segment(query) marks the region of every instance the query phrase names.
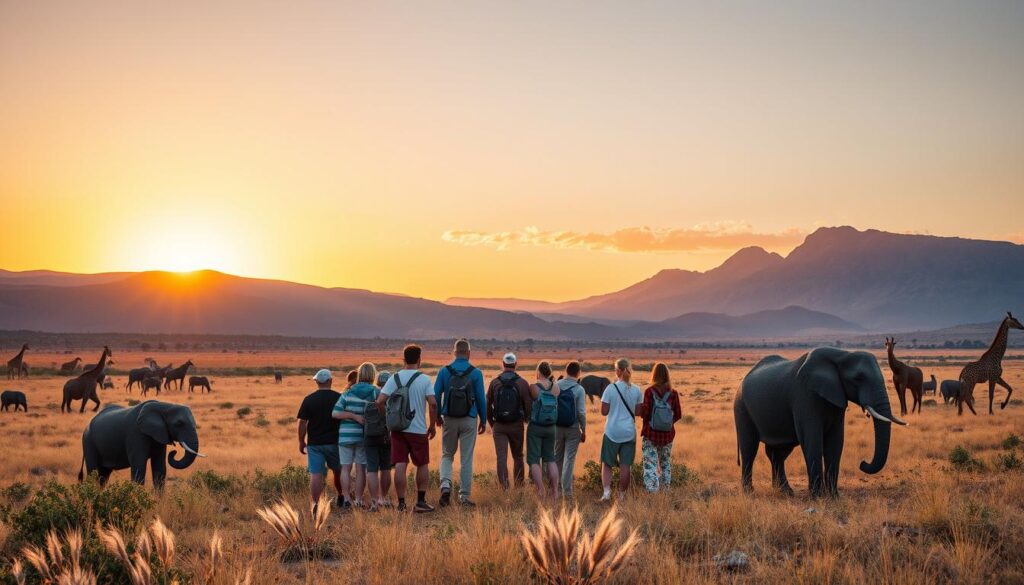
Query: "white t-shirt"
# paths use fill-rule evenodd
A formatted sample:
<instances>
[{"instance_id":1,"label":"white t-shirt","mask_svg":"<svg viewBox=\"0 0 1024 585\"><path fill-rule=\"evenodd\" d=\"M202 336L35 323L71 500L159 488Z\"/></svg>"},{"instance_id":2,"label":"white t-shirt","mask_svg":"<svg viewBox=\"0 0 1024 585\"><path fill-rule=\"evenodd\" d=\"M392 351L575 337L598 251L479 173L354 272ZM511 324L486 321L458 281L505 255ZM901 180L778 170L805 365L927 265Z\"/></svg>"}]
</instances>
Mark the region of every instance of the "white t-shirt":
<instances>
[{"instance_id":1,"label":"white t-shirt","mask_svg":"<svg viewBox=\"0 0 1024 585\"><path fill-rule=\"evenodd\" d=\"M410 385L409 408L416 413L410 424L403 432L414 434L427 434L427 420L426 415L428 407L426 401L426 396L434 396L433 384L429 376L421 373ZM397 390L397 377L400 377L403 383L408 385L411 378L418 370L404 369L390 377L381 390L382 395L389 396Z\"/></svg>"},{"instance_id":2,"label":"white t-shirt","mask_svg":"<svg viewBox=\"0 0 1024 585\"><path fill-rule=\"evenodd\" d=\"M604 435L610 440L617 443L623 443L636 440L636 428L635 421L630 412L637 413L638 406L642 404L642 393L636 385L618 380L606 387L602 396L601 402L609 405L609 411L605 424ZM625 407L629 403L629 410ZM626 404L621 400L626 399Z\"/></svg>"}]
</instances>

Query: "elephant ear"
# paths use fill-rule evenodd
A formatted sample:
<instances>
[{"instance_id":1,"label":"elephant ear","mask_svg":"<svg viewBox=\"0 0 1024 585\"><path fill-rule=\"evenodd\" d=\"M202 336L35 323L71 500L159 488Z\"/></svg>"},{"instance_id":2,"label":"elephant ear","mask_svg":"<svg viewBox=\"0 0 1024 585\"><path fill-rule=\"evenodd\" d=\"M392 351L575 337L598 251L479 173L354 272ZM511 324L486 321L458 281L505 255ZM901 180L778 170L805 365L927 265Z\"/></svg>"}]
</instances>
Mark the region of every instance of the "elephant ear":
<instances>
[{"instance_id":1,"label":"elephant ear","mask_svg":"<svg viewBox=\"0 0 1024 585\"><path fill-rule=\"evenodd\" d=\"M835 407L842 409L847 408L848 403L840 375L839 368L839 360L846 353L834 348L818 348L811 351L797 372L796 377L799 383L809 392L813 392Z\"/></svg>"},{"instance_id":2,"label":"elephant ear","mask_svg":"<svg viewBox=\"0 0 1024 585\"><path fill-rule=\"evenodd\" d=\"M170 438L164 418L160 403L153 401L144 403L138 407L139 411L137 415L136 422L139 429L142 433L150 437L155 441L162 444L170 444Z\"/></svg>"}]
</instances>

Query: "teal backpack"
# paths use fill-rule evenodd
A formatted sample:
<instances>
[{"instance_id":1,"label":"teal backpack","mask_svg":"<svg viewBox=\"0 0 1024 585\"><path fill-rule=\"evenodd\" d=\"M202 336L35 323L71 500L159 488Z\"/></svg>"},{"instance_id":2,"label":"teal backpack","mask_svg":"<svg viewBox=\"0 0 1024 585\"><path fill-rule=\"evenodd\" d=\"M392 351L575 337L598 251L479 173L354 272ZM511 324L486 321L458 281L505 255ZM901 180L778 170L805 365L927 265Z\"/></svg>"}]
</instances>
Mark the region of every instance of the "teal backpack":
<instances>
[{"instance_id":1,"label":"teal backpack","mask_svg":"<svg viewBox=\"0 0 1024 585\"><path fill-rule=\"evenodd\" d=\"M672 391L667 389L660 397L656 391L652 391L653 401L653 405L649 423L650 428L655 431L664 432L672 430L674 421L674 413L669 401Z\"/></svg>"},{"instance_id":2,"label":"teal backpack","mask_svg":"<svg viewBox=\"0 0 1024 585\"><path fill-rule=\"evenodd\" d=\"M558 414L557 398L551 391L554 386L554 381L547 389L541 388L538 398L534 401L531 422L540 426L551 426L556 423Z\"/></svg>"}]
</instances>

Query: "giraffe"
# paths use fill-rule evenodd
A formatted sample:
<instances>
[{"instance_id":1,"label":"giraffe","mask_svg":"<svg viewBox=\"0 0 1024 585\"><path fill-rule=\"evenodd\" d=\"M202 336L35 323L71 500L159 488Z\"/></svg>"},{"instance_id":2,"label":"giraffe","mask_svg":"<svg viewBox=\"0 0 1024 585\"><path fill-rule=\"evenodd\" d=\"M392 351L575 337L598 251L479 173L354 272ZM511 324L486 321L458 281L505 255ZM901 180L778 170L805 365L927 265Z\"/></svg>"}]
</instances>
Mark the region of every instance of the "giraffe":
<instances>
[{"instance_id":1,"label":"giraffe","mask_svg":"<svg viewBox=\"0 0 1024 585\"><path fill-rule=\"evenodd\" d=\"M13 379L16 373L19 380L21 378L24 370L22 369L24 353L30 348L27 344L23 344L18 354L13 358L7 362L7 373L8 379Z\"/></svg>"},{"instance_id":2,"label":"giraffe","mask_svg":"<svg viewBox=\"0 0 1024 585\"><path fill-rule=\"evenodd\" d=\"M885 343L887 349L888 363L893 375L892 380L901 405L901 416L905 416L907 412L906 405L906 389L910 390L913 401L911 413L915 411L920 412L922 402L923 384L923 375L920 369L906 364L896 359L894 355L894 347L897 342L894 338L887 337Z\"/></svg>"},{"instance_id":3,"label":"giraffe","mask_svg":"<svg viewBox=\"0 0 1024 585\"><path fill-rule=\"evenodd\" d=\"M993 414L994 391L997 384L1005 388L1008 393L1006 398L1001 405L1001 409L1005 409L1009 401L1013 391L1009 385L1002 377L1002 368L1001 364L1007 345L1009 328L1024 330L1024 326L1009 311L1007 315L1003 320L990 347L977 361L971 362L964 366L959 375L960 391L956 398L958 407L958 415L963 415L963 406L965 402L973 414L977 414L973 406L974 399L973 390L975 385L987 381L989 385L989 415Z\"/></svg>"}]
</instances>

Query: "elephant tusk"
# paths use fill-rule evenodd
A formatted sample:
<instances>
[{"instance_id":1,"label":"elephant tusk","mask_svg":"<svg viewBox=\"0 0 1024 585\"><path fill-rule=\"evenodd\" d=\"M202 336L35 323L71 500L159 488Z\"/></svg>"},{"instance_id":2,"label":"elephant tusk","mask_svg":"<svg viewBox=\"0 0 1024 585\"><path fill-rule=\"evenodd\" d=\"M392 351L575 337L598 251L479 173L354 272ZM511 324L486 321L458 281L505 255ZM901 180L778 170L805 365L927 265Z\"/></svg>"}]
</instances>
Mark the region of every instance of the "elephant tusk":
<instances>
[{"instance_id":1,"label":"elephant tusk","mask_svg":"<svg viewBox=\"0 0 1024 585\"><path fill-rule=\"evenodd\" d=\"M185 450L194 455L200 457L205 457L207 456L196 451L190 447L183 441L179 443Z\"/></svg>"},{"instance_id":2,"label":"elephant tusk","mask_svg":"<svg viewBox=\"0 0 1024 585\"><path fill-rule=\"evenodd\" d=\"M866 407L866 408L870 415L876 419L884 422L900 424L901 425L906 425L907 423L901 420L894 416L890 419L882 415L869 406Z\"/></svg>"},{"instance_id":3,"label":"elephant tusk","mask_svg":"<svg viewBox=\"0 0 1024 585\"><path fill-rule=\"evenodd\" d=\"M894 415L892 415L891 418L894 423L904 426L908 426L908 423L900 419Z\"/></svg>"}]
</instances>

